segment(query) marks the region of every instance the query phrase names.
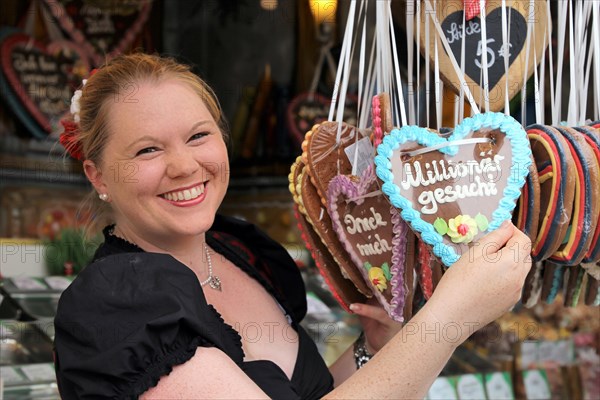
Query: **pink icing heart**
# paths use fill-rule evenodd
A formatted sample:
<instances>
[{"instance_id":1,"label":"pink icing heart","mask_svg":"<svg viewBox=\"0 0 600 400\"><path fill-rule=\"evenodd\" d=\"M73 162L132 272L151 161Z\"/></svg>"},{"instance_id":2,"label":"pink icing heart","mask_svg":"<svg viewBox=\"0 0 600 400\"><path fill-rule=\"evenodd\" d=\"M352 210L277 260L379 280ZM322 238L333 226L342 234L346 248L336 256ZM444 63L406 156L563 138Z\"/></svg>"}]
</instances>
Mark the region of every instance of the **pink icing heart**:
<instances>
[{"instance_id":1,"label":"pink icing heart","mask_svg":"<svg viewBox=\"0 0 600 400\"><path fill-rule=\"evenodd\" d=\"M394 320L402 322L406 291L404 284L405 255L407 246L406 236L409 228L400 217L398 210L390 205L380 191L372 164L365 171L360 178L339 175L333 178L329 184L327 197L329 211L336 234L375 296Z\"/></svg>"}]
</instances>

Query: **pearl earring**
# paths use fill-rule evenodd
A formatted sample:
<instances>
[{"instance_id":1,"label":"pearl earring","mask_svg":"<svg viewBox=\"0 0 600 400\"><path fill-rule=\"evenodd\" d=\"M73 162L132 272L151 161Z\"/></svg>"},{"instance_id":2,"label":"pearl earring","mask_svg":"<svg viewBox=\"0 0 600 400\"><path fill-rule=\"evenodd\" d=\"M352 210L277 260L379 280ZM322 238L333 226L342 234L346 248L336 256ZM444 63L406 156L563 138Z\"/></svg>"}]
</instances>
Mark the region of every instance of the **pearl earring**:
<instances>
[{"instance_id":1,"label":"pearl earring","mask_svg":"<svg viewBox=\"0 0 600 400\"><path fill-rule=\"evenodd\" d=\"M99 194L99 196L100 200L104 201L108 201L109 195L105 193L101 193L103 194Z\"/></svg>"}]
</instances>

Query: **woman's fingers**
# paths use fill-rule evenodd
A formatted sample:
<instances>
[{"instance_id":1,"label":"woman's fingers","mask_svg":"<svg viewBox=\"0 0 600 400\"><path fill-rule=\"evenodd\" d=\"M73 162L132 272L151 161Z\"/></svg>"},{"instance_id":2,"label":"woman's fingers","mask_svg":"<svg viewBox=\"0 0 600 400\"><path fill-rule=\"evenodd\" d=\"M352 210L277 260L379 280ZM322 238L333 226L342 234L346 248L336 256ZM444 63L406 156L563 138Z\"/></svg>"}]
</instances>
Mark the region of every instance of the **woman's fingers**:
<instances>
[{"instance_id":1,"label":"woman's fingers","mask_svg":"<svg viewBox=\"0 0 600 400\"><path fill-rule=\"evenodd\" d=\"M360 316L373 319L381 323L387 324L391 320L386 311L380 306L376 306L367 304L359 303L354 303L349 306L351 311Z\"/></svg>"},{"instance_id":2,"label":"woman's fingers","mask_svg":"<svg viewBox=\"0 0 600 400\"><path fill-rule=\"evenodd\" d=\"M478 246L473 247L476 248L481 248L483 252L483 256L486 257L492 256L495 252L496 253L505 246L506 243L510 240L514 233L516 229L513 224L509 221L505 221L500 227L482 238L479 242Z\"/></svg>"}]
</instances>

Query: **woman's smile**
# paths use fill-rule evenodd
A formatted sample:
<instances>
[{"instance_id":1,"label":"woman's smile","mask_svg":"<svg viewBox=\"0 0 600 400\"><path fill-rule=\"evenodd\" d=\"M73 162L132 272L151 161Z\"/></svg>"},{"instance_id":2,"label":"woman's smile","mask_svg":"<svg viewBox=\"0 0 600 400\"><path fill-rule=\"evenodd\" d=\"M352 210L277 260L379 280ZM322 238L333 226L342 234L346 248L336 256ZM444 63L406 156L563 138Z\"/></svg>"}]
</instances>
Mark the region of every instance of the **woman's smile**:
<instances>
[{"instance_id":1,"label":"woman's smile","mask_svg":"<svg viewBox=\"0 0 600 400\"><path fill-rule=\"evenodd\" d=\"M203 182L186 188L178 189L164 193L158 196L173 204L173 205L183 207L192 206L200 203L204 200L206 191L205 187L207 182Z\"/></svg>"}]
</instances>

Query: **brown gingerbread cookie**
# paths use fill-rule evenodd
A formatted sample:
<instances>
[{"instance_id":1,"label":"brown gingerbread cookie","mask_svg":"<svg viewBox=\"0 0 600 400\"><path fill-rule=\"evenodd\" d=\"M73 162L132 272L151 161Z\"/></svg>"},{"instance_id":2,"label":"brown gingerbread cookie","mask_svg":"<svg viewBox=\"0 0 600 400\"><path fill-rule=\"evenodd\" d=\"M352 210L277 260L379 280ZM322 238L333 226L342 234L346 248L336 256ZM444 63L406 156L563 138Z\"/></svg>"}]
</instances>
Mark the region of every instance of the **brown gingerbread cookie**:
<instances>
[{"instance_id":1,"label":"brown gingerbread cookie","mask_svg":"<svg viewBox=\"0 0 600 400\"><path fill-rule=\"evenodd\" d=\"M571 167L574 162L568 143L560 132L553 127L541 125L531 125L527 130L533 156L537 168L540 187L540 213L538 234L532 245L532 258L537 261L546 259L556 252L560 246L567 233L573 205L575 186L575 172Z\"/></svg>"},{"instance_id":2,"label":"brown gingerbread cookie","mask_svg":"<svg viewBox=\"0 0 600 400\"><path fill-rule=\"evenodd\" d=\"M306 211L307 220L311 224L323 243L329 250L343 276L352 281L359 292L368 297L372 296L371 290L364 281L361 273L356 267L336 235L332 225L332 222L327 210L323 205L311 180L304 171L299 177L300 183L302 202Z\"/></svg>"},{"instance_id":3,"label":"brown gingerbread cookie","mask_svg":"<svg viewBox=\"0 0 600 400\"><path fill-rule=\"evenodd\" d=\"M564 265L578 265L583 259L589 250L596 228L600 211L600 168L593 150L586 140L583 134L572 128L566 127L557 127L557 129L567 141L569 150L572 156L573 162L569 167L574 173L575 178L574 197L571 216L566 235L559 247L550 257L551 261Z\"/></svg>"}]
</instances>

